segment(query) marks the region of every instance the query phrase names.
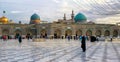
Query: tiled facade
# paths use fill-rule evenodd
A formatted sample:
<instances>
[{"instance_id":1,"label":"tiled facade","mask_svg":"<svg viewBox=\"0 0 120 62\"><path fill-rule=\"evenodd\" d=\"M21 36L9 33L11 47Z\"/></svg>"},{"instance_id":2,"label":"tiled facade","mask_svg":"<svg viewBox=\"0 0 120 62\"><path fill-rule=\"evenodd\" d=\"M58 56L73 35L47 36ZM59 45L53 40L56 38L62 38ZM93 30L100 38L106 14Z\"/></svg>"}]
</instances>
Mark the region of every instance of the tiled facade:
<instances>
[{"instance_id":1,"label":"tiled facade","mask_svg":"<svg viewBox=\"0 0 120 62\"><path fill-rule=\"evenodd\" d=\"M46 36L50 38L50 37L54 37L55 36L59 38L63 37L64 39L65 37L66 36L73 36L71 37L83 35L89 36L93 35L91 36L106 36L111 37L109 36L115 37L119 37L120 33L120 29L119 26L114 25L110 24L90 24L86 23L82 24L76 23L72 23L66 24L68 23L64 24L66 23L44 23L42 24L0 24L0 33L1 37L3 35L9 35L14 37L16 34L17 33L22 35L23 37L27 35L28 34L32 35L30 36L34 36L41 37L39 36L43 37Z\"/></svg>"}]
</instances>

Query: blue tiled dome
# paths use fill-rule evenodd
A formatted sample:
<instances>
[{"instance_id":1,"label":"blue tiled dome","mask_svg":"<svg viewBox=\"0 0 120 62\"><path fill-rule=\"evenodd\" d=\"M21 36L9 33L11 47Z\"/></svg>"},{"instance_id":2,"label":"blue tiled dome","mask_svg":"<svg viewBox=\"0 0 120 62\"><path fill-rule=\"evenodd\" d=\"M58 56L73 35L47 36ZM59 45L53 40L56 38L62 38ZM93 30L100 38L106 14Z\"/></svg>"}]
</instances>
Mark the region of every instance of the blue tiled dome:
<instances>
[{"instance_id":1,"label":"blue tiled dome","mask_svg":"<svg viewBox=\"0 0 120 62\"><path fill-rule=\"evenodd\" d=\"M40 20L40 19L39 15L35 14L34 13L31 17L31 20Z\"/></svg>"},{"instance_id":2,"label":"blue tiled dome","mask_svg":"<svg viewBox=\"0 0 120 62\"><path fill-rule=\"evenodd\" d=\"M86 16L81 13L78 13L74 18L75 22L86 22L87 18L85 17Z\"/></svg>"},{"instance_id":3,"label":"blue tiled dome","mask_svg":"<svg viewBox=\"0 0 120 62\"><path fill-rule=\"evenodd\" d=\"M37 15L36 13L32 15L30 19L30 24L39 24L40 23L40 19L39 15Z\"/></svg>"}]
</instances>

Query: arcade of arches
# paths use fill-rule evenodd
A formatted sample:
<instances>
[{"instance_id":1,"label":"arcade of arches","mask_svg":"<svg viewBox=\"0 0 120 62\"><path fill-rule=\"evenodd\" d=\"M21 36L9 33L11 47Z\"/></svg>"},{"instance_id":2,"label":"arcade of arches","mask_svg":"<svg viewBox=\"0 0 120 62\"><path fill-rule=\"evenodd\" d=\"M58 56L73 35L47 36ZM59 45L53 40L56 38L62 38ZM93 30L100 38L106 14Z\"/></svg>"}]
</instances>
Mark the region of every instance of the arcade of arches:
<instances>
[{"instance_id":1,"label":"arcade of arches","mask_svg":"<svg viewBox=\"0 0 120 62\"><path fill-rule=\"evenodd\" d=\"M12 25L6 24L0 25L0 36L4 35L8 35L13 37L17 36L16 37L19 35L22 35L24 37L28 36L28 35L32 37L47 38L53 37L54 38L66 38L67 36L71 36L71 37L84 35L89 36L97 36L102 37L100 36L111 37L109 36L115 37L119 37L120 35L120 28L118 26L114 25L98 24L100 25L95 24L91 25L93 24L84 24L86 25L82 24L77 25L79 24L66 24L58 23L60 24L54 23L50 23L52 24L47 23L45 24L39 24L35 25L37 24L31 24L33 25L29 24L25 25L23 24L19 25L21 24L16 25L18 24L15 25L13 24L14 25L10 24ZM19 26L19 29L16 29L16 27L18 28ZM44 28L44 29L42 28L43 26ZM68 27L70 28L65 28Z\"/></svg>"},{"instance_id":2,"label":"arcade of arches","mask_svg":"<svg viewBox=\"0 0 120 62\"><path fill-rule=\"evenodd\" d=\"M61 36L61 30L60 29L56 29L54 32L54 38L60 38Z\"/></svg>"},{"instance_id":3,"label":"arcade of arches","mask_svg":"<svg viewBox=\"0 0 120 62\"><path fill-rule=\"evenodd\" d=\"M101 31L99 30L97 30L95 34L95 35L100 37L101 35Z\"/></svg>"},{"instance_id":4,"label":"arcade of arches","mask_svg":"<svg viewBox=\"0 0 120 62\"><path fill-rule=\"evenodd\" d=\"M72 30L68 29L65 31L65 37L70 36L72 36Z\"/></svg>"},{"instance_id":5,"label":"arcade of arches","mask_svg":"<svg viewBox=\"0 0 120 62\"><path fill-rule=\"evenodd\" d=\"M77 30L76 32L76 36L81 36L82 34L82 30Z\"/></svg>"},{"instance_id":6,"label":"arcade of arches","mask_svg":"<svg viewBox=\"0 0 120 62\"><path fill-rule=\"evenodd\" d=\"M108 30L106 30L104 34L104 36L110 36L110 31Z\"/></svg>"},{"instance_id":7,"label":"arcade of arches","mask_svg":"<svg viewBox=\"0 0 120 62\"><path fill-rule=\"evenodd\" d=\"M9 35L9 30L7 29L3 29L2 31L2 35Z\"/></svg>"},{"instance_id":8,"label":"arcade of arches","mask_svg":"<svg viewBox=\"0 0 120 62\"><path fill-rule=\"evenodd\" d=\"M43 28L40 32L40 37L42 38L46 38L47 36L47 31L44 29Z\"/></svg>"},{"instance_id":9,"label":"arcade of arches","mask_svg":"<svg viewBox=\"0 0 120 62\"><path fill-rule=\"evenodd\" d=\"M91 30L87 30L86 35L87 36L92 36L92 31Z\"/></svg>"}]
</instances>

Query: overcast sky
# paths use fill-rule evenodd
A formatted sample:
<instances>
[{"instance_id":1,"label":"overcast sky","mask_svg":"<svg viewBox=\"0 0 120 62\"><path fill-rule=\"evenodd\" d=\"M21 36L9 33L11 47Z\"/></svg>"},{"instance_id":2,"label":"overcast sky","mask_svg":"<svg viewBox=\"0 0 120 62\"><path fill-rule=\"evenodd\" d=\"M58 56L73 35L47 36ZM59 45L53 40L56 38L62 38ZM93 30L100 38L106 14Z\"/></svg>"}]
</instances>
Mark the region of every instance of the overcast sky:
<instances>
[{"instance_id":1,"label":"overcast sky","mask_svg":"<svg viewBox=\"0 0 120 62\"><path fill-rule=\"evenodd\" d=\"M35 13L36 13L40 16L41 20L52 22L52 21L56 21L58 19L62 19L65 12L67 16L67 19L69 19L71 14L71 12L73 9L75 14L79 13L79 12L84 14L87 17L88 21L93 21L97 23L113 23L120 22L120 0L0 0L0 17L4 16L3 15L2 11L6 11L6 13L4 15L8 17L8 19L12 19L15 22L22 21L22 23L29 23L31 15Z\"/></svg>"}]
</instances>

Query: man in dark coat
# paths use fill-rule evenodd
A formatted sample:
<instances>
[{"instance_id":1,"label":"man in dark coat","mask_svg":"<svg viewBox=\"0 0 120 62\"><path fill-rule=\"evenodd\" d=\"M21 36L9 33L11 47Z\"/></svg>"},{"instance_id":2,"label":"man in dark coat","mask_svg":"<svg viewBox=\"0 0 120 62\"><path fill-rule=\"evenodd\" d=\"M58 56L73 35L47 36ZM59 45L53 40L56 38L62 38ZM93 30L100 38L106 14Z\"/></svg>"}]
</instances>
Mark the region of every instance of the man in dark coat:
<instances>
[{"instance_id":1,"label":"man in dark coat","mask_svg":"<svg viewBox=\"0 0 120 62\"><path fill-rule=\"evenodd\" d=\"M18 37L19 44L20 43L22 42L22 38L20 34Z\"/></svg>"},{"instance_id":2,"label":"man in dark coat","mask_svg":"<svg viewBox=\"0 0 120 62\"><path fill-rule=\"evenodd\" d=\"M81 47L84 53L86 50L86 41L85 36L82 36Z\"/></svg>"}]
</instances>

